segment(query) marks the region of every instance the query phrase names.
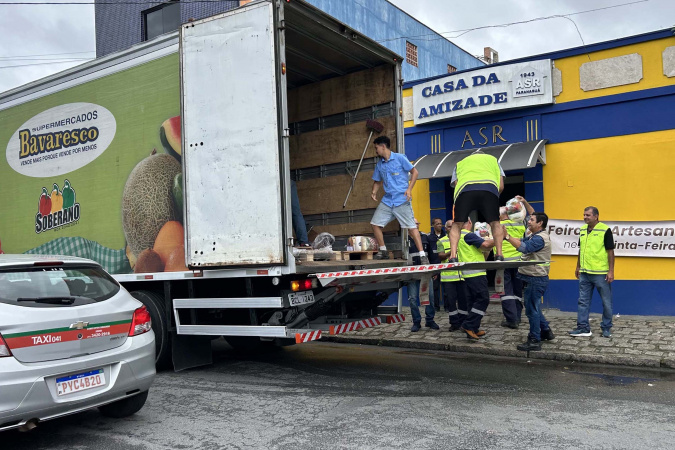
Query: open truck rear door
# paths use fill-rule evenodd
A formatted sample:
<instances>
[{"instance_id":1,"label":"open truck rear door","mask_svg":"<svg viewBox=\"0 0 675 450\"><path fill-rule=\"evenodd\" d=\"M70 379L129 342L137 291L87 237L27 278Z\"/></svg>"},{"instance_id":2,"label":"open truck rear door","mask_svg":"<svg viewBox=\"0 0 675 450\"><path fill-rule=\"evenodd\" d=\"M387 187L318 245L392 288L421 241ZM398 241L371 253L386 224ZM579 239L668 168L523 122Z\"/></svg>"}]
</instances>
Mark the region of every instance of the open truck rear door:
<instances>
[{"instance_id":1,"label":"open truck rear door","mask_svg":"<svg viewBox=\"0 0 675 450\"><path fill-rule=\"evenodd\" d=\"M280 88L277 84L279 67L276 48L276 10L274 2L257 2L224 14L182 25L180 33L182 136L187 266L193 268L284 264L285 258L283 216L281 195L280 148L281 141L278 96Z\"/></svg>"}]
</instances>

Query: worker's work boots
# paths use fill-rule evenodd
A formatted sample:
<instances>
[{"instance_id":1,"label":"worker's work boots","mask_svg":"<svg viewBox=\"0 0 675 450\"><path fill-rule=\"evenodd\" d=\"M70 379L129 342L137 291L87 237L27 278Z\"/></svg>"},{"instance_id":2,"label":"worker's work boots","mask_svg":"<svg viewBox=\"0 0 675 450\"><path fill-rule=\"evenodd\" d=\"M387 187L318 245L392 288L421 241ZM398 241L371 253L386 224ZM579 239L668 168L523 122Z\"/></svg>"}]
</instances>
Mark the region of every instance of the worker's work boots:
<instances>
[{"instance_id":1,"label":"worker's work boots","mask_svg":"<svg viewBox=\"0 0 675 450\"><path fill-rule=\"evenodd\" d=\"M375 260L385 260L389 259L389 255L388 251L385 250L385 251L380 250L374 257Z\"/></svg>"}]
</instances>

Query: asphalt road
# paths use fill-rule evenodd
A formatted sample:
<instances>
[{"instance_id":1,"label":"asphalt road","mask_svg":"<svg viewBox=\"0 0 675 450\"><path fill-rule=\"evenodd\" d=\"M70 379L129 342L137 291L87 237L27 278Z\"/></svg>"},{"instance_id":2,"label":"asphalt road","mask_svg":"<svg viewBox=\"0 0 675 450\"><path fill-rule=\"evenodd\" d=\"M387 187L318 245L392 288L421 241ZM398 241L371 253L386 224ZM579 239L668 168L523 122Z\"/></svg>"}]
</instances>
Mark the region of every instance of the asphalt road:
<instances>
[{"instance_id":1,"label":"asphalt road","mask_svg":"<svg viewBox=\"0 0 675 450\"><path fill-rule=\"evenodd\" d=\"M366 448L481 449L672 449L675 445L675 371L585 365L534 360L477 357L441 352L430 352L344 344L314 343L289 347L265 356L245 357L232 352L223 341L215 341L215 365L180 373L160 372L144 409L131 418L119 420L103 418L96 410L45 423L29 433L9 432L0 434L0 449L98 450L263 448L268 449Z\"/></svg>"}]
</instances>

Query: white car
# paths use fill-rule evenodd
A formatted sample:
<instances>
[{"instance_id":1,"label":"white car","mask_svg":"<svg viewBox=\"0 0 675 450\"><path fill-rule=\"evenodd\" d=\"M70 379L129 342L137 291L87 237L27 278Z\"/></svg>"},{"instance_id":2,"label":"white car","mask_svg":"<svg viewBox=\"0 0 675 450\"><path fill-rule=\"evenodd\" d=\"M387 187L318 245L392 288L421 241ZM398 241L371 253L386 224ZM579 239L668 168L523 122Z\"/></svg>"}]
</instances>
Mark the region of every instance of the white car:
<instances>
[{"instance_id":1,"label":"white car","mask_svg":"<svg viewBox=\"0 0 675 450\"><path fill-rule=\"evenodd\" d=\"M40 422L98 407L102 414L113 417L125 417L142 409L155 374L155 345L150 316L144 305L136 300L94 261L66 256L17 255L1 254L0 259L0 431L11 429L30 430Z\"/></svg>"}]
</instances>

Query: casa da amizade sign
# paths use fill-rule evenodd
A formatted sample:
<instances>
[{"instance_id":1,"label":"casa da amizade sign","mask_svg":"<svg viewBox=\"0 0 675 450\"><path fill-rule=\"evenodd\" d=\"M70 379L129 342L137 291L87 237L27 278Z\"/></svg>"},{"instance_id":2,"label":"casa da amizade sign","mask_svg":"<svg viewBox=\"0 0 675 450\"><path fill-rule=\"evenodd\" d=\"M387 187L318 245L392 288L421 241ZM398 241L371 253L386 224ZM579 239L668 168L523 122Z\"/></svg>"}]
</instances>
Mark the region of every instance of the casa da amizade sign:
<instances>
[{"instance_id":1,"label":"casa da amizade sign","mask_svg":"<svg viewBox=\"0 0 675 450\"><path fill-rule=\"evenodd\" d=\"M418 125L475 114L481 114L498 111L553 103L551 75L551 59L491 67L452 75L413 86L414 124Z\"/></svg>"}]
</instances>

